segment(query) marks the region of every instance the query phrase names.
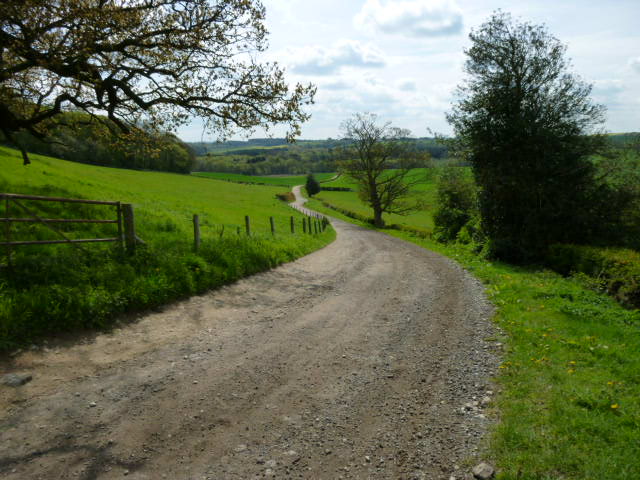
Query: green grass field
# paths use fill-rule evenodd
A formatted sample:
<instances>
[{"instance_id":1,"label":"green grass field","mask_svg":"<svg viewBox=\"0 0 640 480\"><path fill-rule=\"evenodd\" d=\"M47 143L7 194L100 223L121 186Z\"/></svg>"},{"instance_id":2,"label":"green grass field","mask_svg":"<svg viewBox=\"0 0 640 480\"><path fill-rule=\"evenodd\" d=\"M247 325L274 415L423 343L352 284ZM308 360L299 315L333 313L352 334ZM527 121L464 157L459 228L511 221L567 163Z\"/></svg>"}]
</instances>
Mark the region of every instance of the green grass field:
<instances>
[{"instance_id":1,"label":"green grass field","mask_svg":"<svg viewBox=\"0 0 640 480\"><path fill-rule=\"evenodd\" d=\"M290 233L290 216L294 217L300 233L302 215L274 197L276 193L288 191L286 187L241 185L192 176L97 167L32 154L32 164L24 167L17 151L0 147L0 191L4 192L116 201L133 204L136 212L136 233L146 242L131 259L113 245L86 245L80 250L68 245L15 247L12 261L13 269L0 268L0 349L9 349L43 335L69 330L107 326L117 314L154 307L178 298L208 289L297 258L330 242L335 234L331 229L317 236ZM81 218L86 217L107 218L106 208L23 202L43 217ZM12 224L12 240L58 239L56 234L41 226L25 224ZM68 237L114 237L114 225L90 227L64 226ZM193 213L201 217L202 247L197 254L193 252ZM251 217L252 237L237 233L240 226L244 233L244 215ZM270 233L270 215L275 219L276 237ZM13 208L12 215L30 216ZM7 263L4 249L0 263Z\"/></svg>"},{"instance_id":2,"label":"green grass field","mask_svg":"<svg viewBox=\"0 0 640 480\"><path fill-rule=\"evenodd\" d=\"M195 172L191 175L194 176L239 183L267 185L290 187L298 185L305 184L306 180L306 176L254 176L230 173L202 172ZM323 182L333 177L335 173L317 173L313 175L319 182Z\"/></svg>"},{"instance_id":3,"label":"green grass field","mask_svg":"<svg viewBox=\"0 0 640 480\"><path fill-rule=\"evenodd\" d=\"M436 202L437 169L415 169L408 175L412 178L419 176L424 178L425 182L414 187L413 194L423 202L423 208L406 216L391 214L384 214L383 218L387 224L395 224L411 226L429 231L433 230L433 214ZM372 209L363 203L354 192L328 191L321 191L316 197L332 205L346 209L367 217L373 217ZM357 190L356 184L348 176L342 175L337 179L327 183L322 186L345 187Z\"/></svg>"},{"instance_id":4,"label":"green grass field","mask_svg":"<svg viewBox=\"0 0 640 480\"><path fill-rule=\"evenodd\" d=\"M505 350L499 376L495 379L499 393L492 412L496 423L483 455L498 466L498 480L626 480L640 478L640 311L626 310L607 295L591 290L585 277L567 278L541 268L524 268L480 258L461 245L444 245L397 230L384 230L389 234L441 253L455 259L485 283L488 295L498 309L494 320L505 332ZM307 206L321 212L355 223L360 223L323 206L318 200L311 200ZM358 201L356 192L339 192L341 205L356 205ZM426 223L418 217L406 217L413 227L422 227Z\"/></svg>"}]
</instances>

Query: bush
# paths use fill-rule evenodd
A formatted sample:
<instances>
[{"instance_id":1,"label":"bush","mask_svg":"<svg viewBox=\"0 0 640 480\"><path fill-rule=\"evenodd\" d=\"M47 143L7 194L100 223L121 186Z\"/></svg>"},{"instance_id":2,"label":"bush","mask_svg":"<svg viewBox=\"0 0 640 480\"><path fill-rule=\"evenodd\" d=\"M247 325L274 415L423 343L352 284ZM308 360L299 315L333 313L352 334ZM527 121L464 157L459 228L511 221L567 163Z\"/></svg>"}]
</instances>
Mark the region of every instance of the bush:
<instances>
[{"instance_id":1,"label":"bush","mask_svg":"<svg viewBox=\"0 0 640 480\"><path fill-rule=\"evenodd\" d=\"M625 306L640 308L640 253L633 250L617 248L604 248L566 244L551 245L547 258L547 265L553 269L564 275L575 273L580 273L588 275L600 283L605 290Z\"/></svg>"},{"instance_id":2,"label":"bush","mask_svg":"<svg viewBox=\"0 0 640 480\"><path fill-rule=\"evenodd\" d=\"M437 189L437 198L438 206L434 216L435 231L434 236L438 241L449 242L455 240L461 230L477 214L477 189L469 172L464 168L450 166L444 168L440 176Z\"/></svg>"},{"instance_id":3,"label":"bush","mask_svg":"<svg viewBox=\"0 0 640 480\"><path fill-rule=\"evenodd\" d=\"M278 199L287 203L291 203L296 201L295 196L292 192L285 192L283 193L278 193L275 195Z\"/></svg>"},{"instance_id":4,"label":"bush","mask_svg":"<svg viewBox=\"0 0 640 480\"><path fill-rule=\"evenodd\" d=\"M314 174L310 174L307 176L306 185L306 189L310 197L322 191L320 185L313 175Z\"/></svg>"}]
</instances>

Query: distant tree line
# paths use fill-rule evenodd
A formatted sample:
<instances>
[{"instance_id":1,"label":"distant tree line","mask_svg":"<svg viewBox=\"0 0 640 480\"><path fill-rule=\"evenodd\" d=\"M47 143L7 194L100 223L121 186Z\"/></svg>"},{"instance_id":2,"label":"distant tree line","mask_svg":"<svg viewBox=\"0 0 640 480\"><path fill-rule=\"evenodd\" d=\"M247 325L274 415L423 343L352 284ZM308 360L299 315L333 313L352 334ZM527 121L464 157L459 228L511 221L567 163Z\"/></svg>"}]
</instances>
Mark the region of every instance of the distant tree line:
<instances>
[{"instance_id":1,"label":"distant tree line","mask_svg":"<svg viewBox=\"0 0 640 480\"><path fill-rule=\"evenodd\" d=\"M198 156L195 170L229 173L239 173L248 175L297 174L328 172L336 171L335 159L354 139L330 139L323 140L308 140L298 141L293 144L287 144L285 139L255 139L244 142L234 141L219 143L189 143ZM445 159L448 154L447 146L432 138L406 138L404 142L411 145L413 151L425 154L434 159ZM399 168L404 159L389 159L389 168Z\"/></svg>"},{"instance_id":2,"label":"distant tree line","mask_svg":"<svg viewBox=\"0 0 640 480\"><path fill-rule=\"evenodd\" d=\"M66 112L49 122L47 136L41 139L25 131L15 135L27 152L51 156L81 163L131 169L155 170L179 173L190 173L195 165L196 157L192 149L173 134L148 133L143 128L133 129L125 136L120 132L105 117L98 121L81 112ZM0 141L12 145L8 142L0 135Z\"/></svg>"}]
</instances>

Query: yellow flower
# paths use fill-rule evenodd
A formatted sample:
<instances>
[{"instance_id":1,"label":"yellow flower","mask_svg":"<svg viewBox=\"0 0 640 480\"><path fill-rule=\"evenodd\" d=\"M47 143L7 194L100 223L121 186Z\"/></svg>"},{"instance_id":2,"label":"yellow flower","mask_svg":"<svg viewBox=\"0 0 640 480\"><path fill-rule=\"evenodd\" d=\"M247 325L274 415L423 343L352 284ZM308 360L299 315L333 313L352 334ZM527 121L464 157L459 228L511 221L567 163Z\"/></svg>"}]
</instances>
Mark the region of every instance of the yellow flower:
<instances>
[{"instance_id":1,"label":"yellow flower","mask_svg":"<svg viewBox=\"0 0 640 480\"><path fill-rule=\"evenodd\" d=\"M619 405L616 403L611 405L611 409L615 409L614 410L619 408Z\"/></svg>"},{"instance_id":2,"label":"yellow flower","mask_svg":"<svg viewBox=\"0 0 640 480\"><path fill-rule=\"evenodd\" d=\"M576 365L576 362L574 361L569 361L569 364L572 365Z\"/></svg>"},{"instance_id":3,"label":"yellow flower","mask_svg":"<svg viewBox=\"0 0 640 480\"><path fill-rule=\"evenodd\" d=\"M573 369L569 369L568 368L567 373L571 374L575 372L575 370Z\"/></svg>"},{"instance_id":4,"label":"yellow flower","mask_svg":"<svg viewBox=\"0 0 640 480\"><path fill-rule=\"evenodd\" d=\"M613 386L615 382L611 381L608 381L607 384L609 386Z\"/></svg>"}]
</instances>

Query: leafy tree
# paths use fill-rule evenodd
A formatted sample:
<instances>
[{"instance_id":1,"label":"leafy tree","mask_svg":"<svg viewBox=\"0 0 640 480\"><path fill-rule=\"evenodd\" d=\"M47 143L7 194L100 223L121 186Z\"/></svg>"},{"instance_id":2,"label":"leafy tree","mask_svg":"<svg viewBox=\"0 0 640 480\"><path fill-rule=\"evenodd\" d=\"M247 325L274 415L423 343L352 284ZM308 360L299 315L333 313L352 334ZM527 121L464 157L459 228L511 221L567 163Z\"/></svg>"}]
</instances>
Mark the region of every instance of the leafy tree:
<instances>
[{"instance_id":1,"label":"leafy tree","mask_svg":"<svg viewBox=\"0 0 640 480\"><path fill-rule=\"evenodd\" d=\"M44 139L49 121L65 110L73 109L95 114L102 113L121 131L126 133L143 123L154 130L170 131L196 117L203 118L208 131L223 137L239 129L250 129L282 123L289 126L288 139L300 134L300 124L310 117L301 108L313 101L315 86L297 84L291 91L280 67L274 63L259 63L255 56L266 49L265 9L259 0L48 0L3 0L0 12L0 131L12 142L22 130ZM29 159L23 149L25 164Z\"/></svg>"},{"instance_id":2,"label":"leafy tree","mask_svg":"<svg viewBox=\"0 0 640 480\"><path fill-rule=\"evenodd\" d=\"M307 176L306 183L306 189L310 197L322 191L320 185L312 173Z\"/></svg>"},{"instance_id":3,"label":"leafy tree","mask_svg":"<svg viewBox=\"0 0 640 480\"><path fill-rule=\"evenodd\" d=\"M420 175L410 174L412 168L425 166L430 155L416 151L415 143L409 139L410 131L392 126L390 122L380 123L376 114L362 113L354 116L342 123L341 128L342 137L346 141L340 152L341 159L338 163L340 171L353 178L357 182L359 198L373 208L374 224L379 227L384 227L383 213L390 213L404 215L419 208L419 204L409 202L412 187L425 181Z\"/></svg>"},{"instance_id":4,"label":"leafy tree","mask_svg":"<svg viewBox=\"0 0 640 480\"><path fill-rule=\"evenodd\" d=\"M604 107L592 103L589 98L591 87L570 73L569 64L565 57L566 48L542 26L513 20L509 14L498 11L484 24L470 34L471 47L465 51L467 80L458 88L458 99L448 116L462 151L466 152L472 165L477 184L481 188L479 201L483 229L490 241L491 253L505 258L526 260L543 254L548 245L557 242L584 242L592 232L591 210L597 207L598 197L594 181L596 169L588 158L605 146L603 135L592 134L604 119Z\"/></svg>"}]
</instances>

